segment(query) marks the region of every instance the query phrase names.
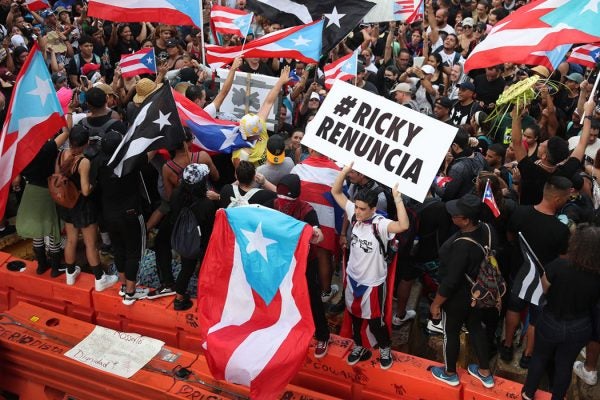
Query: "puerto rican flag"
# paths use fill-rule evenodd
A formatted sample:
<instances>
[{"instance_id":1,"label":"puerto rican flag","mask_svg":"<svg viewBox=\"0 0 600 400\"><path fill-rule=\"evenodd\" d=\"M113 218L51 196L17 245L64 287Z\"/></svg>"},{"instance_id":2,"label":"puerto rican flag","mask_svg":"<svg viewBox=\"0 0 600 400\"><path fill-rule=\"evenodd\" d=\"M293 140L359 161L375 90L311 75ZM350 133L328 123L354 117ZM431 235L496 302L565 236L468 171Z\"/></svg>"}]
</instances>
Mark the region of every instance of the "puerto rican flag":
<instances>
[{"instance_id":1,"label":"puerto rican flag","mask_svg":"<svg viewBox=\"0 0 600 400\"><path fill-rule=\"evenodd\" d=\"M324 156L319 156L311 155L293 168L291 173L296 174L300 177L301 183L301 192L300 199L309 202L316 212L319 220L320 226L324 236L324 240L314 246L319 246L335 253L339 249L336 231L336 215L334 206L329 195L334 182L341 169L330 159Z\"/></svg>"},{"instance_id":2,"label":"puerto rican flag","mask_svg":"<svg viewBox=\"0 0 600 400\"><path fill-rule=\"evenodd\" d=\"M227 7L217 5L213 5L210 14L210 23L213 34L232 34L240 37L245 38L248 32L253 15L253 13L248 13L244 11Z\"/></svg>"},{"instance_id":3,"label":"puerto rican flag","mask_svg":"<svg viewBox=\"0 0 600 400\"><path fill-rule=\"evenodd\" d=\"M573 49L570 56L566 62L578 64L592 69L595 68L596 64L600 59L600 44L587 44L589 45L580 46Z\"/></svg>"},{"instance_id":4,"label":"puerto rican flag","mask_svg":"<svg viewBox=\"0 0 600 400\"><path fill-rule=\"evenodd\" d=\"M424 12L424 0L395 0L393 3L393 8L394 20L399 21L397 20L404 21L410 24L419 20L423 20Z\"/></svg>"},{"instance_id":5,"label":"puerto rican flag","mask_svg":"<svg viewBox=\"0 0 600 400\"><path fill-rule=\"evenodd\" d=\"M66 125L63 112L50 78L47 66L37 44L34 44L16 79L12 94L7 110L7 115L0 136L0 216L4 215L11 182L31 161L37 154L46 141Z\"/></svg>"},{"instance_id":6,"label":"puerto rican flag","mask_svg":"<svg viewBox=\"0 0 600 400\"><path fill-rule=\"evenodd\" d=\"M32 11L37 11L46 9L51 7L48 1L49 0L25 0L25 5Z\"/></svg>"},{"instance_id":7,"label":"puerto rican flag","mask_svg":"<svg viewBox=\"0 0 600 400\"><path fill-rule=\"evenodd\" d=\"M109 20L115 22L141 22L150 21L176 25L194 25L202 28L202 0L89 0L88 5L88 15L94 17Z\"/></svg>"},{"instance_id":8,"label":"puerto rican flag","mask_svg":"<svg viewBox=\"0 0 600 400\"><path fill-rule=\"evenodd\" d=\"M195 138L194 142L202 149L212 153L229 153L240 148L253 147L252 143L243 139L238 128L238 123L230 121L218 120L213 118L199 106L178 92L172 90L179 116L184 126L188 126Z\"/></svg>"},{"instance_id":9,"label":"puerto rican flag","mask_svg":"<svg viewBox=\"0 0 600 400\"><path fill-rule=\"evenodd\" d=\"M495 200L491 187L489 178L486 183L485 189L483 195L482 202L488 206L492 212L495 218L498 218L500 215L500 211Z\"/></svg>"},{"instance_id":10,"label":"puerto rican flag","mask_svg":"<svg viewBox=\"0 0 600 400\"><path fill-rule=\"evenodd\" d=\"M321 53L323 20L321 20L304 25L296 26L274 32L249 42L242 46L237 46L225 47L214 45L206 45L206 54L208 63L212 66L217 67L231 63L237 56L263 58L289 58L308 63L318 63Z\"/></svg>"},{"instance_id":11,"label":"puerto rican flag","mask_svg":"<svg viewBox=\"0 0 600 400\"><path fill-rule=\"evenodd\" d=\"M154 48L146 48L131 54L121 56L120 63L121 72L123 77L126 78L132 77L143 74L156 74L157 69Z\"/></svg>"},{"instance_id":12,"label":"puerto rican flag","mask_svg":"<svg viewBox=\"0 0 600 400\"><path fill-rule=\"evenodd\" d=\"M556 69L565 59L565 55L570 49L572 45L570 44L565 44L563 45L558 45L555 49L542 51L536 51L531 53L530 57L526 58L522 63L529 65L542 65L546 67L551 71Z\"/></svg>"},{"instance_id":13,"label":"puerto rican flag","mask_svg":"<svg viewBox=\"0 0 600 400\"><path fill-rule=\"evenodd\" d=\"M553 50L562 44L583 43L592 43L600 41L600 31L598 1L553 0L533 1L520 8L494 26L487 38L477 45L465 63L465 72L475 69L483 68L508 62L523 63L532 52Z\"/></svg>"},{"instance_id":14,"label":"puerto rican flag","mask_svg":"<svg viewBox=\"0 0 600 400\"><path fill-rule=\"evenodd\" d=\"M314 329L305 274L312 228L305 223L272 209L254 205L217 210L213 232L202 264L198 290L198 310L205 357L214 378L249 386L252 399L272 399L280 397L285 387L296 374L304 362Z\"/></svg>"},{"instance_id":15,"label":"puerto rican flag","mask_svg":"<svg viewBox=\"0 0 600 400\"><path fill-rule=\"evenodd\" d=\"M331 88L336 80L348 81L356 77L357 73L357 65L358 49L353 52L345 56L340 58L334 62L324 66L325 84L327 90Z\"/></svg>"}]
</instances>

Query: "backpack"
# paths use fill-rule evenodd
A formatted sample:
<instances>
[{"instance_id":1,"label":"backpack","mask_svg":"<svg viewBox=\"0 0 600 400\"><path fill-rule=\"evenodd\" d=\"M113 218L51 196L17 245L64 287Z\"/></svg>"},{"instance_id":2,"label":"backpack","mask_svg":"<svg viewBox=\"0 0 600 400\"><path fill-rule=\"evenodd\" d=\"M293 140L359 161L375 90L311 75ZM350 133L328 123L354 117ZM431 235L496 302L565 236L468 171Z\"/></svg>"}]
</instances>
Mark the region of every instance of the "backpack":
<instances>
[{"instance_id":1,"label":"backpack","mask_svg":"<svg viewBox=\"0 0 600 400\"><path fill-rule=\"evenodd\" d=\"M92 159L100 152L101 146L101 140L104 136L104 134L110 130L110 127L118 121L112 118L99 127L90 125L86 116L79 122L89 133L89 146L85 149L84 154L88 159Z\"/></svg>"},{"instance_id":2,"label":"backpack","mask_svg":"<svg viewBox=\"0 0 600 400\"><path fill-rule=\"evenodd\" d=\"M260 190L259 188L253 188L249 190L246 194L242 196L239 190L238 185L232 185L233 192L235 197L231 197L231 201L227 208L232 208L241 206L250 205L249 200L256 192Z\"/></svg>"},{"instance_id":3,"label":"backpack","mask_svg":"<svg viewBox=\"0 0 600 400\"><path fill-rule=\"evenodd\" d=\"M80 196L80 192L77 188L75 184L70 178L73 173L77 170L83 157L82 155L78 155L70 171L65 170L61 165L60 159L61 160L63 152L61 151L58 156L55 165L55 171L48 179L48 187L50 196L55 203L63 208L72 209L77 203Z\"/></svg>"},{"instance_id":4,"label":"backpack","mask_svg":"<svg viewBox=\"0 0 600 400\"><path fill-rule=\"evenodd\" d=\"M466 237L461 237L454 240L454 242L461 240L469 241L479 247L484 255L477 273L475 279L471 278L466 272L465 275L466 279L471 285L470 294L471 292L471 307L480 308L497 308L499 313L502 305L501 298L506 292L506 283L500 272L494 252L491 248L491 232L488 224L484 224L488 232L488 243L485 247L473 239Z\"/></svg>"},{"instance_id":5,"label":"backpack","mask_svg":"<svg viewBox=\"0 0 600 400\"><path fill-rule=\"evenodd\" d=\"M197 259L201 253L201 230L196 217L192 209L197 203L193 203L192 205L182 208L174 225L171 236L171 246L181 257L189 259Z\"/></svg>"}]
</instances>

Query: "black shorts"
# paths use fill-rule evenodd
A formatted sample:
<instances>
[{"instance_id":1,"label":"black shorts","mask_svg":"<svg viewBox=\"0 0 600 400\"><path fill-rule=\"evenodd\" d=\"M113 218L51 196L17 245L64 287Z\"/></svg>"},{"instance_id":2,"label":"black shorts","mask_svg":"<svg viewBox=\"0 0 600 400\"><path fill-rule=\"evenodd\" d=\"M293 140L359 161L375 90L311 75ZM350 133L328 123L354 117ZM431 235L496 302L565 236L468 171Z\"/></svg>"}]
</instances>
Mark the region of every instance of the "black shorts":
<instances>
[{"instance_id":1,"label":"black shorts","mask_svg":"<svg viewBox=\"0 0 600 400\"><path fill-rule=\"evenodd\" d=\"M405 281L411 281L419 277L422 272L416 267L415 263L412 259L402 258L398 257L398 260L396 270L396 283L400 280Z\"/></svg>"},{"instance_id":2,"label":"black shorts","mask_svg":"<svg viewBox=\"0 0 600 400\"><path fill-rule=\"evenodd\" d=\"M528 308L529 314L529 323L534 326L541 312L541 307L532 304L520 298L515 294L511 292L508 297L507 310L515 312L520 313L524 311Z\"/></svg>"}]
</instances>

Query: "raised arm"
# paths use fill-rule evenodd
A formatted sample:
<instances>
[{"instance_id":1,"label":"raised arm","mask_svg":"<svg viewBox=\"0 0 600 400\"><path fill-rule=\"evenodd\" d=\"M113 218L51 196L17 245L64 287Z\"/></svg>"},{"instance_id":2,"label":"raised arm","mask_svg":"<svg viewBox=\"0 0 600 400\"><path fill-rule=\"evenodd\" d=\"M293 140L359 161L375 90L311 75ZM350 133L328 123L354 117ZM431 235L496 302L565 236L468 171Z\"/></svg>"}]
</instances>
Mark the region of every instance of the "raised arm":
<instances>
[{"instance_id":1,"label":"raised arm","mask_svg":"<svg viewBox=\"0 0 600 400\"><path fill-rule=\"evenodd\" d=\"M284 67L281 71L280 77L274 86L270 91L267 96L259 111L257 115L265 121L267 120L269 113L275 102L284 84L285 84L289 81L290 65Z\"/></svg>"},{"instance_id":2,"label":"raised arm","mask_svg":"<svg viewBox=\"0 0 600 400\"><path fill-rule=\"evenodd\" d=\"M349 163L351 164L345 166L340 172L337 177L332 187L331 192L336 202L341 208L345 210L346 205L349 200L345 195L342 190L343 184L348 173L352 170L353 162Z\"/></svg>"},{"instance_id":3,"label":"raised arm","mask_svg":"<svg viewBox=\"0 0 600 400\"><path fill-rule=\"evenodd\" d=\"M527 151L523 145L522 140L522 125L521 121L522 117L522 112L517 109L515 105L511 113L512 121L511 139L516 160L519 162L527 156Z\"/></svg>"},{"instance_id":4,"label":"raised arm","mask_svg":"<svg viewBox=\"0 0 600 400\"><path fill-rule=\"evenodd\" d=\"M230 69L223 86L211 104L214 104L216 110L219 111L220 107L227 95L231 89L233 84L236 72L242 64L242 57L236 57L233 62Z\"/></svg>"},{"instance_id":5,"label":"raised arm","mask_svg":"<svg viewBox=\"0 0 600 400\"><path fill-rule=\"evenodd\" d=\"M584 119L582 132L578 143L576 147L570 156L576 158L580 161L582 161L585 154L585 150L588 144L589 138L590 137L591 121L595 106L595 102L592 100L588 100L584 105L585 118Z\"/></svg>"},{"instance_id":6,"label":"raised arm","mask_svg":"<svg viewBox=\"0 0 600 400\"><path fill-rule=\"evenodd\" d=\"M406 231L409 227L409 220L402 198L401 194L398 190L398 183L396 183L392 189L392 192L398 216L398 220L393 222L388 225L388 233L400 233Z\"/></svg>"}]
</instances>

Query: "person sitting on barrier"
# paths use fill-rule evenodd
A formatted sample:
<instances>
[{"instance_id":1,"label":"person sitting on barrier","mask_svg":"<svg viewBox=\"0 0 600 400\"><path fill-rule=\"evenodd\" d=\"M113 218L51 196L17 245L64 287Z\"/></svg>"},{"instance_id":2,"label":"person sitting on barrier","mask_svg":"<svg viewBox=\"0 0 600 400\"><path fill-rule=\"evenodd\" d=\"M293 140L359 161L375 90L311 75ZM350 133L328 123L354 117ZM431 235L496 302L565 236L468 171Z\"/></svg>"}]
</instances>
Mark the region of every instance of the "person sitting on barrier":
<instances>
[{"instance_id":1,"label":"person sitting on barrier","mask_svg":"<svg viewBox=\"0 0 600 400\"><path fill-rule=\"evenodd\" d=\"M347 277L345 297L347 309L351 315L354 345L347 359L348 365L354 365L360 361L367 361L371 356L371 352L362 346L361 329L364 320L368 321L369 328L377 340L380 351L380 365L383 370L392 367L391 342L388 331L383 320L386 291L387 265L386 259L387 244L395 235L408 229L409 221L397 183L391 191L397 208L398 222L376 214L378 193L366 188L357 193L354 202L350 201L342 191L342 186L347 175L352 169L353 162L343 168L335 180L331 192L338 205L344 209L349 220L353 224L349 258L347 265Z\"/></svg>"},{"instance_id":2,"label":"person sitting on barrier","mask_svg":"<svg viewBox=\"0 0 600 400\"><path fill-rule=\"evenodd\" d=\"M471 241L486 245L491 241L491 249L496 247L496 236L493 228L479 221L482 205L481 198L469 193L457 200L446 202L446 208L459 232L451 236L439 249L440 261L439 273L440 283L436 296L430 307L432 320L437 321L441 319L444 333L444 351L445 367L433 366L429 368L435 378L452 386L458 386L460 382L456 369L456 365L460 350L460 331L465 322L478 359L480 365L472 364L468 366L469 374L480 380L485 387L490 388L494 386L494 380L489 368L488 345L485 331L482 325L482 308L471 307L471 288L465 274L473 278L480 267L484 254L479 247Z\"/></svg>"}]
</instances>

